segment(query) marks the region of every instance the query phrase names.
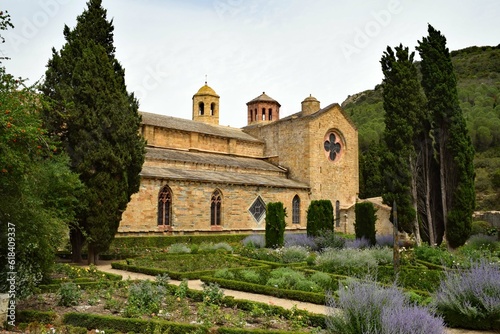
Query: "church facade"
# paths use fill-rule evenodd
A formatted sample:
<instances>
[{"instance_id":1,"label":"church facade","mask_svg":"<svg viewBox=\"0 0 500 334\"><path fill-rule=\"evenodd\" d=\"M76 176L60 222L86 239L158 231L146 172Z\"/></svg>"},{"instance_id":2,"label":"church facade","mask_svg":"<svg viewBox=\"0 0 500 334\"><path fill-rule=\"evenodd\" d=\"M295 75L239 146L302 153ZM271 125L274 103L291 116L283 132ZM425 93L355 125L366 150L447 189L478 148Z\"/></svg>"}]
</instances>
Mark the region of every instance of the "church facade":
<instances>
[{"instance_id":1,"label":"church facade","mask_svg":"<svg viewBox=\"0 0 500 334\"><path fill-rule=\"evenodd\" d=\"M282 202L287 209L286 230L305 230L307 209L312 200L329 199L334 205L336 228L343 232L353 232L353 209L358 193L358 135L355 127L338 104L334 103L322 108L316 99L310 95L303 101L299 112L280 119L280 104L264 93L247 103L247 127L236 128L219 125L219 95L205 83L193 97L193 112L191 120L142 112L141 133L147 141L146 158L141 174L141 184L139 192L133 195L119 226L119 234L170 233L174 234L229 233L261 231L265 229L265 205L270 202Z\"/></svg>"}]
</instances>

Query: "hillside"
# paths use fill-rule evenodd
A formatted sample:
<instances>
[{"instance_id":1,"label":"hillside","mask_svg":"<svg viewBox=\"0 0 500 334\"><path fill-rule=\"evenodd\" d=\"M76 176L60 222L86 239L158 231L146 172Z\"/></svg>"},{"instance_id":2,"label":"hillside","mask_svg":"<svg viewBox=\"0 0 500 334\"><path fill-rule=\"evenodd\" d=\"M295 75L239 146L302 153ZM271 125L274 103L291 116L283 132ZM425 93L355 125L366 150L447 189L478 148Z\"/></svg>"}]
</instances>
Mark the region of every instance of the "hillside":
<instances>
[{"instance_id":1,"label":"hillside","mask_svg":"<svg viewBox=\"0 0 500 334\"><path fill-rule=\"evenodd\" d=\"M478 47L474 46L451 53L457 79L457 86L460 103L476 152L475 160L477 205L477 210L500 210L500 79L500 45L495 47ZM384 128L384 115L381 85L377 85L374 89L362 92L348 97L342 105L359 129L360 157L360 171L361 175L360 197L368 197L380 195L378 191L381 187L378 175L375 171L377 160L377 152Z\"/></svg>"}]
</instances>

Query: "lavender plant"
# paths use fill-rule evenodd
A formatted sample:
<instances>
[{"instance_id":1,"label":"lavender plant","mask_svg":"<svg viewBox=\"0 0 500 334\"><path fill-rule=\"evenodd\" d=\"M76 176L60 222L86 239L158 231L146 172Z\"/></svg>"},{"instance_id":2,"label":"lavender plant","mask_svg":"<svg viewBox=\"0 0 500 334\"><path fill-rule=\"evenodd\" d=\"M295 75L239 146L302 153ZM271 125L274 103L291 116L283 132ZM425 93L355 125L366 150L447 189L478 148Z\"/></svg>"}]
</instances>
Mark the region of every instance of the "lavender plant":
<instances>
[{"instance_id":1,"label":"lavender plant","mask_svg":"<svg viewBox=\"0 0 500 334\"><path fill-rule=\"evenodd\" d=\"M309 252L305 247L301 246L290 246L288 247L284 247L282 250L282 262L284 263L288 263L301 262L306 261L307 258L309 254Z\"/></svg>"},{"instance_id":2,"label":"lavender plant","mask_svg":"<svg viewBox=\"0 0 500 334\"><path fill-rule=\"evenodd\" d=\"M430 309L410 305L403 293L395 286L383 287L372 281L350 281L349 285L339 289L339 297L337 301L330 296L326 299L329 310L327 318L327 326L331 333L354 334L436 334L445 333L442 319L435 317Z\"/></svg>"},{"instance_id":3,"label":"lavender plant","mask_svg":"<svg viewBox=\"0 0 500 334\"><path fill-rule=\"evenodd\" d=\"M242 242L245 247L259 248L263 248L265 247L265 243L264 236L255 234L256 235L251 235L243 239Z\"/></svg>"},{"instance_id":4,"label":"lavender plant","mask_svg":"<svg viewBox=\"0 0 500 334\"><path fill-rule=\"evenodd\" d=\"M380 247L392 247L394 243L394 238L392 234L389 234L385 235L376 235L376 245Z\"/></svg>"},{"instance_id":5,"label":"lavender plant","mask_svg":"<svg viewBox=\"0 0 500 334\"><path fill-rule=\"evenodd\" d=\"M435 294L433 304L437 310L442 315L449 326L476 329L500 329L500 268L498 263L492 265L483 259L479 261L471 263L470 268L453 271L449 271L445 273L445 279L441 281L440 286Z\"/></svg>"},{"instance_id":6,"label":"lavender plant","mask_svg":"<svg viewBox=\"0 0 500 334\"><path fill-rule=\"evenodd\" d=\"M284 246L286 247L299 246L306 248L310 250L315 250L317 249L317 245L314 237L307 236L307 234L303 233L285 233L284 238Z\"/></svg>"},{"instance_id":7,"label":"lavender plant","mask_svg":"<svg viewBox=\"0 0 500 334\"><path fill-rule=\"evenodd\" d=\"M360 249L364 249L372 247L370 242L367 238L363 237L362 238L358 238L351 240L346 240L344 246L345 248Z\"/></svg>"}]
</instances>

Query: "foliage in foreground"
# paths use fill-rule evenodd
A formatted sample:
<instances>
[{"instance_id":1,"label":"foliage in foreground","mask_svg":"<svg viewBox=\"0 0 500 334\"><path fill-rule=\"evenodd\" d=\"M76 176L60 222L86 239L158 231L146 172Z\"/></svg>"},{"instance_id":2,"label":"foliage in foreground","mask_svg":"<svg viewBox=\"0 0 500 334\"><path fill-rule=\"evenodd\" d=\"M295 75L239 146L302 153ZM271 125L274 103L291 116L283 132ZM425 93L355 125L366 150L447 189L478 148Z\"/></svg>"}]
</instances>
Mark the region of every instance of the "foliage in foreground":
<instances>
[{"instance_id":1,"label":"foliage in foreground","mask_svg":"<svg viewBox=\"0 0 500 334\"><path fill-rule=\"evenodd\" d=\"M434 303L439 313L441 313L449 326L474 329L500 329L500 267L496 264L490 264L483 260L472 264L469 269L463 269L456 271L447 271L437 292L434 299Z\"/></svg>"},{"instance_id":2,"label":"foliage in foreground","mask_svg":"<svg viewBox=\"0 0 500 334\"><path fill-rule=\"evenodd\" d=\"M432 310L410 304L408 300L400 290L395 287L382 287L373 282L352 281L348 286L339 290L339 296L338 300L331 297L328 299L329 313L327 320L327 326L332 333L345 334L376 334L380 333L389 334L444 334L444 324L442 319L434 315Z\"/></svg>"},{"instance_id":3,"label":"foliage in foreground","mask_svg":"<svg viewBox=\"0 0 500 334\"><path fill-rule=\"evenodd\" d=\"M266 222L265 231L265 241L266 247L275 248L282 247L284 243L284 233L286 224L285 220L286 214L286 210L281 202L274 203L267 203L265 222Z\"/></svg>"}]
</instances>

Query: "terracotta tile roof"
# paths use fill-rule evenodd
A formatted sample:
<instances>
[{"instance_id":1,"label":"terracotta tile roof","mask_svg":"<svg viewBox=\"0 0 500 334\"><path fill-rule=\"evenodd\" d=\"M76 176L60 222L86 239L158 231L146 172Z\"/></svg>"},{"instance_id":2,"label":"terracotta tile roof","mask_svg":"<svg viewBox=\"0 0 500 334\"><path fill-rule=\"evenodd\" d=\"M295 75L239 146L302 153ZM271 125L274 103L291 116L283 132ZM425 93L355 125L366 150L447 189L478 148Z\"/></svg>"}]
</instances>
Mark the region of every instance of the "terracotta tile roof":
<instances>
[{"instance_id":1,"label":"terracotta tile roof","mask_svg":"<svg viewBox=\"0 0 500 334\"><path fill-rule=\"evenodd\" d=\"M281 106L277 101L269 96L263 92L262 94L248 102L247 101L247 105L255 102L259 102L261 101L268 102L272 102L276 103L280 106Z\"/></svg>"},{"instance_id":2,"label":"terracotta tile roof","mask_svg":"<svg viewBox=\"0 0 500 334\"><path fill-rule=\"evenodd\" d=\"M221 166L238 167L245 169L263 170L268 171L283 172L285 171L272 164L259 159L251 158L229 156L218 154L198 152L188 151L182 151L169 149L146 147L146 158L149 160L153 159L158 160L178 161L183 162L205 164Z\"/></svg>"},{"instance_id":3,"label":"terracotta tile roof","mask_svg":"<svg viewBox=\"0 0 500 334\"><path fill-rule=\"evenodd\" d=\"M194 132L206 134L220 137L231 138L252 142L263 142L244 132L240 129L227 126L213 125L200 122L175 117L156 114L145 112L140 112L142 119L142 124L178 130L181 131Z\"/></svg>"},{"instance_id":4,"label":"terracotta tile roof","mask_svg":"<svg viewBox=\"0 0 500 334\"><path fill-rule=\"evenodd\" d=\"M217 183L241 185L247 185L273 187L284 188L309 189L308 185L300 182L282 177L269 175L263 175L244 173L230 172L224 171L224 172L201 170L188 170L172 168L144 166L141 172L141 176L147 178L156 178L176 180L182 180L195 181L205 183Z\"/></svg>"}]
</instances>

